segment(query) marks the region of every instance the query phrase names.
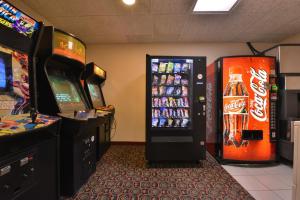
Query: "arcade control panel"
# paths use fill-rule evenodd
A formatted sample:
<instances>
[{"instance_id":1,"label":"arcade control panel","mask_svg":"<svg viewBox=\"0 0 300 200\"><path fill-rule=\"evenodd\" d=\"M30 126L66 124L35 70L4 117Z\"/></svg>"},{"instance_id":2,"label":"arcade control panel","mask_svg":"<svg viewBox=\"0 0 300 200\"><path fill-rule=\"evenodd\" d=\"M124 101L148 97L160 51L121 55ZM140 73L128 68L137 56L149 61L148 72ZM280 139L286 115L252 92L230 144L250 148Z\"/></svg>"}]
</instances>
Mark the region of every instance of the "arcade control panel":
<instances>
[{"instance_id":1,"label":"arcade control panel","mask_svg":"<svg viewBox=\"0 0 300 200\"><path fill-rule=\"evenodd\" d=\"M36 112L28 114L12 115L1 117L0 126L0 200L31 200L36 199L51 200L58 199L58 180L57 161L58 139L57 134L59 130L60 122L59 124L60 118L37 114Z\"/></svg>"}]
</instances>

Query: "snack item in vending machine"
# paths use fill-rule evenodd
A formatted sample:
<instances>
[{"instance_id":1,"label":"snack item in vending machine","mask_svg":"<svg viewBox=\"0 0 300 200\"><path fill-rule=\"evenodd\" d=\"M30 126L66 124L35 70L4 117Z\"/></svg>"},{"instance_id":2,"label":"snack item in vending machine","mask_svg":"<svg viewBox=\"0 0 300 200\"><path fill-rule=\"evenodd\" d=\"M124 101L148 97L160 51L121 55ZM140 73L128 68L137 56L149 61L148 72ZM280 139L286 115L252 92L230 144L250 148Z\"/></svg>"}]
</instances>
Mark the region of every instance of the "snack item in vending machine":
<instances>
[{"instance_id":1,"label":"snack item in vending machine","mask_svg":"<svg viewBox=\"0 0 300 200\"><path fill-rule=\"evenodd\" d=\"M176 111L177 113L177 117L182 117L181 109L177 109Z\"/></svg>"},{"instance_id":2,"label":"snack item in vending machine","mask_svg":"<svg viewBox=\"0 0 300 200\"><path fill-rule=\"evenodd\" d=\"M168 121L164 118L160 118L159 123L159 127L165 127L166 121Z\"/></svg>"},{"instance_id":3,"label":"snack item in vending machine","mask_svg":"<svg viewBox=\"0 0 300 200\"><path fill-rule=\"evenodd\" d=\"M181 64L179 63L175 63L174 68L174 73L180 73L181 71Z\"/></svg>"},{"instance_id":4,"label":"snack item in vending machine","mask_svg":"<svg viewBox=\"0 0 300 200\"><path fill-rule=\"evenodd\" d=\"M181 84L187 86L188 84L188 79L181 79Z\"/></svg>"},{"instance_id":5,"label":"snack item in vending machine","mask_svg":"<svg viewBox=\"0 0 300 200\"><path fill-rule=\"evenodd\" d=\"M241 146L248 146L248 140L242 140L242 131L248 129L248 121L249 115L248 111L249 95L246 87L243 81L242 73L242 69L239 67L231 67L229 70L229 80L224 91L223 98L223 112L224 128L223 132L224 142L225 145L234 145L238 148Z\"/></svg>"},{"instance_id":6,"label":"snack item in vending machine","mask_svg":"<svg viewBox=\"0 0 300 200\"><path fill-rule=\"evenodd\" d=\"M152 127L157 127L158 125L158 121L160 121L156 118L152 118Z\"/></svg>"},{"instance_id":7,"label":"snack item in vending machine","mask_svg":"<svg viewBox=\"0 0 300 200\"><path fill-rule=\"evenodd\" d=\"M180 113L181 117L185 117L185 115L183 114L185 114L183 109L180 109Z\"/></svg>"},{"instance_id":8,"label":"snack item in vending machine","mask_svg":"<svg viewBox=\"0 0 300 200\"><path fill-rule=\"evenodd\" d=\"M181 92L181 87L177 87L175 91L175 95L180 96L182 91Z\"/></svg>"},{"instance_id":9,"label":"snack item in vending machine","mask_svg":"<svg viewBox=\"0 0 300 200\"><path fill-rule=\"evenodd\" d=\"M167 82L166 84L168 85L172 85L174 81L174 76L172 75L168 75Z\"/></svg>"},{"instance_id":10,"label":"snack item in vending machine","mask_svg":"<svg viewBox=\"0 0 300 200\"><path fill-rule=\"evenodd\" d=\"M182 86L182 96L188 96L188 87L184 86Z\"/></svg>"},{"instance_id":11,"label":"snack item in vending machine","mask_svg":"<svg viewBox=\"0 0 300 200\"><path fill-rule=\"evenodd\" d=\"M189 120L187 119L183 119L181 125L181 127L187 127L189 122Z\"/></svg>"},{"instance_id":12,"label":"snack item in vending machine","mask_svg":"<svg viewBox=\"0 0 300 200\"><path fill-rule=\"evenodd\" d=\"M156 107L160 106L161 103L159 98L154 98L154 107Z\"/></svg>"},{"instance_id":13,"label":"snack item in vending machine","mask_svg":"<svg viewBox=\"0 0 300 200\"><path fill-rule=\"evenodd\" d=\"M185 116L187 118L189 118L189 110L187 109L184 110Z\"/></svg>"},{"instance_id":14,"label":"snack item in vending machine","mask_svg":"<svg viewBox=\"0 0 300 200\"><path fill-rule=\"evenodd\" d=\"M168 127L172 127L173 125L173 120L174 119L170 118L168 120Z\"/></svg>"},{"instance_id":15,"label":"snack item in vending machine","mask_svg":"<svg viewBox=\"0 0 300 200\"><path fill-rule=\"evenodd\" d=\"M158 87L157 86L153 86L152 89L152 94L153 96L157 96L158 94Z\"/></svg>"},{"instance_id":16,"label":"snack item in vending machine","mask_svg":"<svg viewBox=\"0 0 300 200\"><path fill-rule=\"evenodd\" d=\"M180 127L180 126L181 122L180 124L181 120L179 119L175 119L175 122L174 127Z\"/></svg>"},{"instance_id":17,"label":"snack item in vending machine","mask_svg":"<svg viewBox=\"0 0 300 200\"><path fill-rule=\"evenodd\" d=\"M167 87L166 95L167 94L168 95L172 95L174 91L174 87Z\"/></svg>"},{"instance_id":18,"label":"snack item in vending machine","mask_svg":"<svg viewBox=\"0 0 300 200\"><path fill-rule=\"evenodd\" d=\"M173 115L171 116L175 117L179 117L177 115L176 109L173 109Z\"/></svg>"},{"instance_id":19,"label":"snack item in vending machine","mask_svg":"<svg viewBox=\"0 0 300 200\"><path fill-rule=\"evenodd\" d=\"M183 106L182 103L182 98L178 98L177 100L176 98L177 105L178 107L182 107Z\"/></svg>"},{"instance_id":20,"label":"snack item in vending machine","mask_svg":"<svg viewBox=\"0 0 300 200\"><path fill-rule=\"evenodd\" d=\"M162 85L166 83L166 75L161 75L160 84L162 84Z\"/></svg>"},{"instance_id":21,"label":"snack item in vending machine","mask_svg":"<svg viewBox=\"0 0 300 200\"><path fill-rule=\"evenodd\" d=\"M154 63L152 63L152 72L157 73L158 71L158 64Z\"/></svg>"},{"instance_id":22,"label":"snack item in vending machine","mask_svg":"<svg viewBox=\"0 0 300 200\"><path fill-rule=\"evenodd\" d=\"M159 73L165 73L166 71L166 67L167 63L160 62L159 67Z\"/></svg>"},{"instance_id":23,"label":"snack item in vending machine","mask_svg":"<svg viewBox=\"0 0 300 200\"><path fill-rule=\"evenodd\" d=\"M182 79L181 75L175 74L174 86L175 85L179 85L181 81L181 77Z\"/></svg>"},{"instance_id":24,"label":"snack item in vending machine","mask_svg":"<svg viewBox=\"0 0 300 200\"><path fill-rule=\"evenodd\" d=\"M170 108L169 111L169 117L174 117L173 114L173 109Z\"/></svg>"},{"instance_id":25,"label":"snack item in vending machine","mask_svg":"<svg viewBox=\"0 0 300 200\"><path fill-rule=\"evenodd\" d=\"M173 97L169 97L169 103L170 107L176 107L177 106L176 101Z\"/></svg>"},{"instance_id":26,"label":"snack item in vending machine","mask_svg":"<svg viewBox=\"0 0 300 200\"><path fill-rule=\"evenodd\" d=\"M174 63L173 62L169 62L167 66L167 71L165 72L169 73L173 73Z\"/></svg>"},{"instance_id":27,"label":"snack item in vending machine","mask_svg":"<svg viewBox=\"0 0 300 200\"><path fill-rule=\"evenodd\" d=\"M189 107L189 102L187 97L184 97L184 107Z\"/></svg>"},{"instance_id":28,"label":"snack item in vending machine","mask_svg":"<svg viewBox=\"0 0 300 200\"><path fill-rule=\"evenodd\" d=\"M168 109L167 108L163 108L162 111L162 116L168 118L169 116Z\"/></svg>"},{"instance_id":29,"label":"snack item in vending machine","mask_svg":"<svg viewBox=\"0 0 300 200\"><path fill-rule=\"evenodd\" d=\"M162 96L161 101L162 106L166 107L170 107L169 106L168 98L167 97L163 97Z\"/></svg>"},{"instance_id":30,"label":"snack item in vending machine","mask_svg":"<svg viewBox=\"0 0 300 200\"><path fill-rule=\"evenodd\" d=\"M159 95L165 95L166 93L166 87L164 86L160 86L159 89Z\"/></svg>"},{"instance_id":31,"label":"snack item in vending machine","mask_svg":"<svg viewBox=\"0 0 300 200\"><path fill-rule=\"evenodd\" d=\"M153 78L153 82L152 83L153 85L157 85L158 83L159 77L156 75L154 75Z\"/></svg>"},{"instance_id":32,"label":"snack item in vending machine","mask_svg":"<svg viewBox=\"0 0 300 200\"><path fill-rule=\"evenodd\" d=\"M159 97L158 99L158 107L161 107L162 105L161 99Z\"/></svg>"},{"instance_id":33,"label":"snack item in vending machine","mask_svg":"<svg viewBox=\"0 0 300 200\"><path fill-rule=\"evenodd\" d=\"M182 71L184 73L188 72L189 68L189 64L188 63L184 63L182 66L181 72Z\"/></svg>"},{"instance_id":34,"label":"snack item in vending machine","mask_svg":"<svg viewBox=\"0 0 300 200\"><path fill-rule=\"evenodd\" d=\"M160 117L160 110L158 109L154 109L154 117L156 118Z\"/></svg>"}]
</instances>

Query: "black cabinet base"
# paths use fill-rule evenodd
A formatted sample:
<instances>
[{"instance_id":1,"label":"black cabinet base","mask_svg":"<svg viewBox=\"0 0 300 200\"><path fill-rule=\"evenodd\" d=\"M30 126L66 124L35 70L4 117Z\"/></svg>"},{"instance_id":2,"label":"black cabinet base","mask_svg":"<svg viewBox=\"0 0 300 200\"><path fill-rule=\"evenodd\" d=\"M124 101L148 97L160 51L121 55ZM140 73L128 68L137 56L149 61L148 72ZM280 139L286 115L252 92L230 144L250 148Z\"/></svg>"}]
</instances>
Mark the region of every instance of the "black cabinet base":
<instances>
[{"instance_id":1,"label":"black cabinet base","mask_svg":"<svg viewBox=\"0 0 300 200\"><path fill-rule=\"evenodd\" d=\"M173 161L180 161L195 162L206 159L206 153L205 148L204 146L196 145L192 143L180 143L176 142L178 143L151 143L146 145L146 159L148 162L152 162Z\"/></svg>"},{"instance_id":2,"label":"black cabinet base","mask_svg":"<svg viewBox=\"0 0 300 200\"><path fill-rule=\"evenodd\" d=\"M61 139L60 146L60 187L61 195L66 197L70 197L76 194L81 187L96 170L96 129L97 119L93 120L84 121L74 120L67 118L63 118L62 123L60 135Z\"/></svg>"},{"instance_id":3,"label":"black cabinet base","mask_svg":"<svg viewBox=\"0 0 300 200\"><path fill-rule=\"evenodd\" d=\"M55 200L59 199L58 179L57 156L57 148L58 140L56 135L36 144L18 150L18 152L12 153L0 158L0 166L1 170L0 183L0 199L7 200L13 199L16 200L31 200L36 199L51 200Z\"/></svg>"}]
</instances>

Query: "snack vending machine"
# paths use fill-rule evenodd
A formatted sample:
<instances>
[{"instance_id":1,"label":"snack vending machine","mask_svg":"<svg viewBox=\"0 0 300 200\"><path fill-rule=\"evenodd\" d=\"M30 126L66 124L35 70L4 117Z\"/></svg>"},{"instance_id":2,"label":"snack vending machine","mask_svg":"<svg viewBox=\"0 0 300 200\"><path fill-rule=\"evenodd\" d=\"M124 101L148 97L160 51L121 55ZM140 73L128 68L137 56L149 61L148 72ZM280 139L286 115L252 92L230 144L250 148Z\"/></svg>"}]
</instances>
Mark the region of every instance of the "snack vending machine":
<instances>
[{"instance_id":1,"label":"snack vending machine","mask_svg":"<svg viewBox=\"0 0 300 200\"><path fill-rule=\"evenodd\" d=\"M221 162L238 162L242 163L261 162L270 162L276 160L277 124L277 80L275 67L276 63L274 57L258 56L237 56L235 57L226 57L220 58L215 62L207 67L207 73L207 141L208 151L217 157Z\"/></svg>"},{"instance_id":2,"label":"snack vending machine","mask_svg":"<svg viewBox=\"0 0 300 200\"><path fill-rule=\"evenodd\" d=\"M206 57L182 57L160 56L147 56L146 97L146 158L149 162L154 161L198 161L205 158L205 151L206 101Z\"/></svg>"}]
</instances>

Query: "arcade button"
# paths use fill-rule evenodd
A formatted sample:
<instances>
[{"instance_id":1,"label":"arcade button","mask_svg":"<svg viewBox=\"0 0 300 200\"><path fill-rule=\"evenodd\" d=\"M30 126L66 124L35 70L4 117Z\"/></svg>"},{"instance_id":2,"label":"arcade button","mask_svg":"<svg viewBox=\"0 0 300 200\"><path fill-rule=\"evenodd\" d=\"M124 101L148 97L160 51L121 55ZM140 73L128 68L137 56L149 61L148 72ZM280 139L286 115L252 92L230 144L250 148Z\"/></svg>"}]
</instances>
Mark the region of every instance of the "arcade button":
<instances>
[{"instance_id":1,"label":"arcade button","mask_svg":"<svg viewBox=\"0 0 300 200\"><path fill-rule=\"evenodd\" d=\"M10 129L15 130L19 128L18 126L14 126L10 127Z\"/></svg>"},{"instance_id":2,"label":"arcade button","mask_svg":"<svg viewBox=\"0 0 300 200\"><path fill-rule=\"evenodd\" d=\"M29 124L25 124L24 126L26 130L30 130L34 129L37 125L36 123L27 123Z\"/></svg>"}]
</instances>

